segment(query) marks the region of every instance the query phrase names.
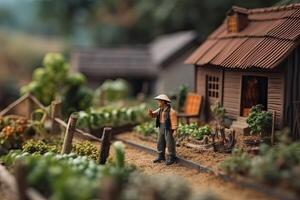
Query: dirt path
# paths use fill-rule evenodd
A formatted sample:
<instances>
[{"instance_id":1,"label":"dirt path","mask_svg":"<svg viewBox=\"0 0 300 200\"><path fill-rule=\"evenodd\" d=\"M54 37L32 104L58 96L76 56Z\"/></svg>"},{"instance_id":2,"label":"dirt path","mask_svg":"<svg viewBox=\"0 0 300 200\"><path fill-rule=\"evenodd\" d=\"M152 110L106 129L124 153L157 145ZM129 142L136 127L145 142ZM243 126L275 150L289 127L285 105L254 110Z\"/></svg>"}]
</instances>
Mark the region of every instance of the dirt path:
<instances>
[{"instance_id":1,"label":"dirt path","mask_svg":"<svg viewBox=\"0 0 300 200\"><path fill-rule=\"evenodd\" d=\"M135 165L146 174L169 174L179 176L185 178L192 186L195 190L200 191L207 192L212 192L220 197L224 200L271 200L272 198L267 197L265 195L249 189L245 189L241 188L236 185L226 182L212 175L205 173L200 173L195 170L192 170L177 164L171 166L167 166L163 163L157 164L152 163L154 156L126 146L126 161L131 164Z\"/></svg>"},{"instance_id":2,"label":"dirt path","mask_svg":"<svg viewBox=\"0 0 300 200\"><path fill-rule=\"evenodd\" d=\"M226 157L230 156L230 154L227 154L217 153L210 150L198 150L190 148L182 147L183 146L178 146L176 147L177 155L185 159L191 160L204 166L212 169L216 171L218 170L218 163L222 162ZM132 141L139 144L156 149L156 141L151 141L151 137L150 140L148 140L142 139L139 135L134 133L135 132L129 132L118 135L117 138L124 139L128 141Z\"/></svg>"},{"instance_id":3,"label":"dirt path","mask_svg":"<svg viewBox=\"0 0 300 200\"><path fill-rule=\"evenodd\" d=\"M273 199L263 194L253 190L239 187L235 184L230 183L226 182L215 176L211 174L203 173L197 172L199 171L189 169L178 164L171 166L167 166L162 163L160 164L153 164L152 161L154 158L154 156L138 150L131 147L126 147L126 158L127 162L135 165L145 173L148 174L173 174L185 178L192 186L195 190L200 191L210 191L216 194L225 200L269 200ZM178 155L186 159L188 159L201 164L207 167L209 167L215 170L218 168L218 164L226 158L229 154L223 154L205 151L206 152L199 152L193 149L189 149L185 147L177 147L177 151ZM154 148L157 146L153 141L147 141L140 138L136 135L132 133L125 133L117 136L118 138L127 139L125 140L133 141L139 144Z\"/></svg>"}]
</instances>

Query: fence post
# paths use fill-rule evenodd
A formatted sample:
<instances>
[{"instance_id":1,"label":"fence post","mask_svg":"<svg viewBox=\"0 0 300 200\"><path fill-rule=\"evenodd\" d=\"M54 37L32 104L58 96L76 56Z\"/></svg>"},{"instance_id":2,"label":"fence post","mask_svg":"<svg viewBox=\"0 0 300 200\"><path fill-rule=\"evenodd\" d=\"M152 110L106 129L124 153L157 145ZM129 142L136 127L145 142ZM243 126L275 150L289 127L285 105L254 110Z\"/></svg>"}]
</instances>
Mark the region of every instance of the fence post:
<instances>
[{"instance_id":1,"label":"fence post","mask_svg":"<svg viewBox=\"0 0 300 200\"><path fill-rule=\"evenodd\" d=\"M62 149L61 154L67 154L71 152L72 148L72 141L73 137L76 127L76 125L78 117L78 113L72 113L70 117L69 118L68 124L66 129L66 133L65 133L63 145Z\"/></svg>"},{"instance_id":2,"label":"fence post","mask_svg":"<svg viewBox=\"0 0 300 200\"><path fill-rule=\"evenodd\" d=\"M51 127L51 132L55 134L59 134L60 132L60 128L59 124L55 121L55 118L61 118L61 101L52 101L51 104L51 122L52 120ZM62 139L64 135L62 132Z\"/></svg>"},{"instance_id":3,"label":"fence post","mask_svg":"<svg viewBox=\"0 0 300 200\"><path fill-rule=\"evenodd\" d=\"M105 127L103 130L103 132L101 140L100 153L99 160L99 164L103 165L105 164L107 159L109 155L110 146L111 142L111 132L112 128L110 127Z\"/></svg>"},{"instance_id":4,"label":"fence post","mask_svg":"<svg viewBox=\"0 0 300 200\"><path fill-rule=\"evenodd\" d=\"M271 140L271 145L273 146L275 142L275 118L276 112L274 109L272 112L272 125Z\"/></svg>"},{"instance_id":5,"label":"fence post","mask_svg":"<svg viewBox=\"0 0 300 200\"><path fill-rule=\"evenodd\" d=\"M27 190L26 173L26 168L23 163L19 162L18 162L16 166L16 178L17 190L17 194L18 200L27 200L29 199L26 192Z\"/></svg>"},{"instance_id":6,"label":"fence post","mask_svg":"<svg viewBox=\"0 0 300 200\"><path fill-rule=\"evenodd\" d=\"M31 114L34 110L34 106L35 107L34 103L31 98L28 98L27 101L27 118L30 119L31 118Z\"/></svg>"}]
</instances>

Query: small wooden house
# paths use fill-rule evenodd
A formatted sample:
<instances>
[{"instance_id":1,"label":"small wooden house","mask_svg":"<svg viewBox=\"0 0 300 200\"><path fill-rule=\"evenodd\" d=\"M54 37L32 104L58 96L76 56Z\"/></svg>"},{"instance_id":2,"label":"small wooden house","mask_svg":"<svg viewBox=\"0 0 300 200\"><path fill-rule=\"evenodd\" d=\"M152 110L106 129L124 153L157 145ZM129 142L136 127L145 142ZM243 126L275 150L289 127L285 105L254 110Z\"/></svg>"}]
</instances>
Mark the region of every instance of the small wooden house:
<instances>
[{"instance_id":1,"label":"small wooden house","mask_svg":"<svg viewBox=\"0 0 300 200\"><path fill-rule=\"evenodd\" d=\"M263 104L266 110L271 111L275 111L275 116L276 128L282 128L289 125L293 132L297 131L297 113L295 109L300 98L300 51L299 47L300 25L300 4L286 5L288 6L252 9L247 9L234 6L228 13L225 20L189 58L184 62L195 65L196 75L196 92L202 95L205 99L206 104L203 112L207 115L209 106L218 100L226 108L226 116L233 120L239 120L243 117L247 116L251 107L257 104Z\"/></svg>"}]
</instances>

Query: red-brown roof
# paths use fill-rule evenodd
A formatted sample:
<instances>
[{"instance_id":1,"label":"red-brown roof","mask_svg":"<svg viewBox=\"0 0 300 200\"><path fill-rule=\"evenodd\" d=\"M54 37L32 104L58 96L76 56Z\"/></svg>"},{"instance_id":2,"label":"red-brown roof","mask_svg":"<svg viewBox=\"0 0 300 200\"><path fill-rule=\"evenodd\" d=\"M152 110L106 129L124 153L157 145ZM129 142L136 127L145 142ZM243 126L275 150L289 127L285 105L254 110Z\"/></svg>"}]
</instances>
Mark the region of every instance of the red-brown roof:
<instances>
[{"instance_id":1,"label":"red-brown roof","mask_svg":"<svg viewBox=\"0 0 300 200\"><path fill-rule=\"evenodd\" d=\"M268 69L276 67L282 60L286 58L293 49L297 46L300 35L300 4L292 4L292 5L277 7L253 9L247 9L248 19L248 24L245 29L237 33L228 33L226 19L207 39L184 63L190 64L203 65L209 64L229 68L241 68L245 69L254 67L259 68L266 68Z\"/></svg>"}]
</instances>

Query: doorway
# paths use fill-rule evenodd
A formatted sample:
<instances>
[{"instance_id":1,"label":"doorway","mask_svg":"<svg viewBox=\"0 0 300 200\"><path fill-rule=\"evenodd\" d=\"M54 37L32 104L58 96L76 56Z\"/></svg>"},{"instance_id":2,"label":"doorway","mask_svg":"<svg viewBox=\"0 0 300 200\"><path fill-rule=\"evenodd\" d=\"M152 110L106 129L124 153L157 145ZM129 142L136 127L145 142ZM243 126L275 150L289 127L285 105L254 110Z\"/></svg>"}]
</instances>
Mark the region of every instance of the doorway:
<instances>
[{"instance_id":1,"label":"doorway","mask_svg":"<svg viewBox=\"0 0 300 200\"><path fill-rule=\"evenodd\" d=\"M267 109L268 95L268 79L267 77L255 76L243 76L242 79L242 86L241 107L241 111L240 115L244 117L248 117L251 108L256 105L261 104L264 106L264 109Z\"/></svg>"}]
</instances>

